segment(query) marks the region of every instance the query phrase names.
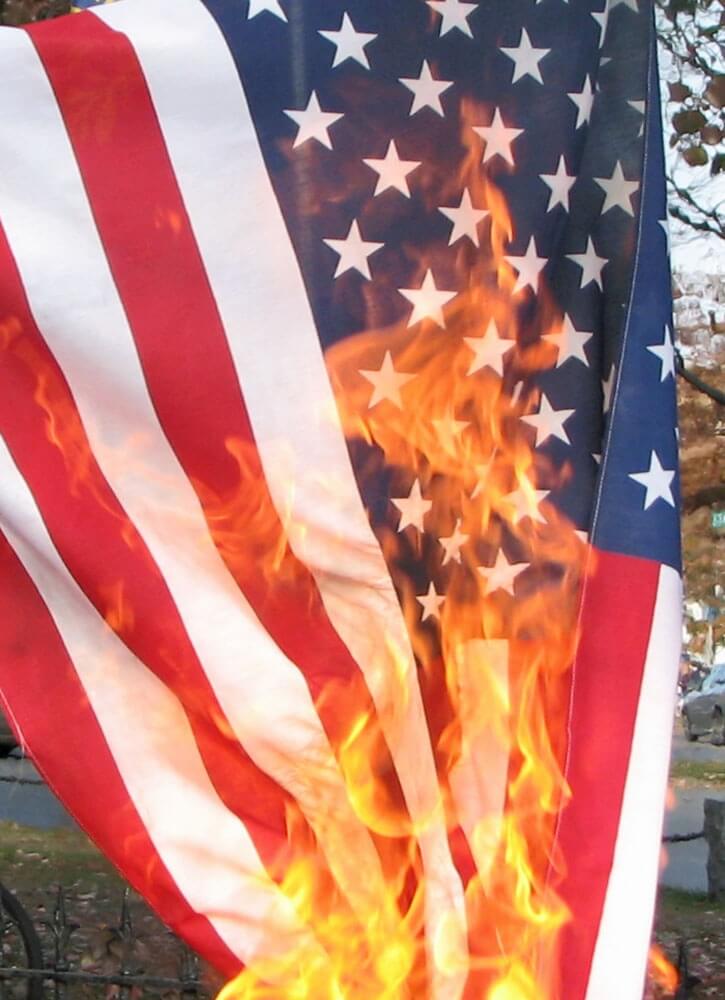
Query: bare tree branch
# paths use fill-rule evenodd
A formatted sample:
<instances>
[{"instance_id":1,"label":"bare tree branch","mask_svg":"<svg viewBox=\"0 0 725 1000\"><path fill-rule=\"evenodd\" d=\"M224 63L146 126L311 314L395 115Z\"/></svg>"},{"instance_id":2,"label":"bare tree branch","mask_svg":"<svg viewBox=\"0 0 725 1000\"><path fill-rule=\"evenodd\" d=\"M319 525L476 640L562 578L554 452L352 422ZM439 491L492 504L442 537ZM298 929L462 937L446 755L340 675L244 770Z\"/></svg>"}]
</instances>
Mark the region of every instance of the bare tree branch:
<instances>
[{"instance_id":1,"label":"bare tree branch","mask_svg":"<svg viewBox=\"0 0 725 1000\"><path fill-rule=\"evenodd\" d=\"M717 208L707 208L698 203L690 191L677 184L672 177L668 176L668 183L680 199L697 213L700 218L694 219L684 211L681 206L674 204L669 205L670 212L674 217L699 231L711 233L725 240L725 218Z\"/></svg>"},{"instance_id":2,"label":"bare tree branch","mask_svg":"<svg viewBox=\"0 0 725 1000\"><path fill-rule=\"evenodd\" d=\"M687 215L684 210L675 204L671 203L668 206L669 215L690 228L700 232L713 234L721 238L725 238L721 229L716 229L708 222L704 220L698 221Z\"/></svg>"},{"instance_id":3,"label":"bare tree branch","mask_svg":"<svg viewBox=\"0 0 725 1000\"><path fill-rule=\"evenodd\" d=\"M673 56L680 63L685 62L709 77L716 75L718 71L704 59L702 53L695 48L684 35L679 33L675 26L669 33L658 29L657 34L658 40ZM679 42L682 47L676 46L675 41Z\"/></svg>"}]
</instances>

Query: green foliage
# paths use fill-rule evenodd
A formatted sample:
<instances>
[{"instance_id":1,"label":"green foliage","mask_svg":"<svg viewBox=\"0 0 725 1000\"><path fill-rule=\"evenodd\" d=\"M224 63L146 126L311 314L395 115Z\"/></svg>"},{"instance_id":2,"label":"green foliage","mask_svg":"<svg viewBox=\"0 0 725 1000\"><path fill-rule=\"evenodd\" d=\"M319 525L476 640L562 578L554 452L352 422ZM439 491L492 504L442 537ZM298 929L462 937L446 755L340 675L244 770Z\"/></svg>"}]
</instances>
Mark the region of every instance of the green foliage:
<instances>
[{"instance_id":1,"label":"green foliage","mask_svg":"<svg viewBox=\"0 0 725 1000\"><path fill-rule=\"evenodd\" d=\"M692 913L725 912L725 901L711 900L705 893L689 892L684 890L662 887L659 893L659 905L669 917L680 917L685 914Z\"/></svg>"},{"instance_id":2,"label":"green foliage","mask_svg":"<svg viewBox=\"0 0 725 1000\"><path fill-rule=\"evenodd\" d=\"M714 761L677 760L672 762L670 773L671 778L683 779L694 783L720 787L725 785L725 758L722 762Z\"/></svg>"}]
</instances>

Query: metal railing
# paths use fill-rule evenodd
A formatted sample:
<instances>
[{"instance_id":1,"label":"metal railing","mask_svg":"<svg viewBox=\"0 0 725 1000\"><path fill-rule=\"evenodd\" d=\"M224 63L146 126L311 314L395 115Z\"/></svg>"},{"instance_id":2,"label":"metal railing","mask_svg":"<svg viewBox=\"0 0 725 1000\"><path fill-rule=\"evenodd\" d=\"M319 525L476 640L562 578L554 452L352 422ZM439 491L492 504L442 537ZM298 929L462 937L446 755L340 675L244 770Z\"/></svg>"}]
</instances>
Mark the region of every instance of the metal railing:
<instances>
[{"instance_id":1,"label":"metal railing","mask_svg":"<svg viewBox=\"0 0 725 1000\"><path fill-rule=\"evenodd\" d=\"M151 995L167 997L171 995L191 1000L207 997L201 981L198 957L178 940L172 938L177 974L170 976L156 975L148 971L136 952L139 939L132 922L127 888L123 894L118 926L112 928L113 948L108 948L103 971L85 969L72 940L81 926L69 917L67 895L61 886L58 890L51 919L38 922L44 928L45 948L33 922L15 896L4 887L0 889L0 1000L40 1000L52 994L53 1000L68 1000L69 995L98 995L94 988L103 988L104 1000L134 1000ZM113 968L108 967L109 958L113 963Z\"/></svg>"}]
</instances>

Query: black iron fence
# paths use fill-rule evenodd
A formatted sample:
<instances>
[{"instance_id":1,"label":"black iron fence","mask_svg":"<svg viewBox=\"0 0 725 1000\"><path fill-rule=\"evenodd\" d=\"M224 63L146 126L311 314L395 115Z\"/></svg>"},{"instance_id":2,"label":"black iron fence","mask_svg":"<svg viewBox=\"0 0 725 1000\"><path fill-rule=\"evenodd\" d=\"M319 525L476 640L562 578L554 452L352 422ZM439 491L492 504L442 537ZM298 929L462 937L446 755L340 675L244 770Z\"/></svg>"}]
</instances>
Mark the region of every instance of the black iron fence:
<instances>
[{"instance_id":1,"label":"black iron fence","mask_svg":"<svg viewBox=\"0 0 725 1000\"><path fill-rule=\"evenodd\" d=\"M0 886L0 1000L43 1000L52 996L54 1000L76 1000L100 996L107 1000L135 1000L155 996L170 1000L203 1000L209 995L201 981L198 957L180 942L169 935L169 949L174 955L175 975L155 975L148 971L148 959L140 956L139 941L131 917L127 889L123 894L117 926L108 928L102 962L90 962L74 946L74 936L81 926L70 916L67 896L62 887L58 890L50 919L39 921L41 933L18 900L7 888Z\"/></svg>"}]
</instances>

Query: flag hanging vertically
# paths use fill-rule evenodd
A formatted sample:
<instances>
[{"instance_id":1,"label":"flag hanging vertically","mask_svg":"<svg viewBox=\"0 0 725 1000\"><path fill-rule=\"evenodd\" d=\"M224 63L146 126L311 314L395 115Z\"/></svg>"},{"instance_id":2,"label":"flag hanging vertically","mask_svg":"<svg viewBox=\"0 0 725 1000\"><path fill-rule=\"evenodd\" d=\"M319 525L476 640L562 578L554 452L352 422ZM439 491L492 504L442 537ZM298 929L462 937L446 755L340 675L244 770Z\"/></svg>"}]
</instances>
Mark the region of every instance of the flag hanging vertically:
<instances>
[{"instance_id":1,"label":"flag hanging vertically","mask_svg":"<svg viewBox=\"0 0 725 1000\"><path fill-rule=\"evenodd\" d=\"M650 4L644 0L485 0L129 0L0 35L0 281L0 694L14 726L42 773L80 823L169 924L225 974L255 969L248 997L489 997L493 1000L638 1000L642 990L656 883L679 639L677 456L663 161Z\"/></svg>"}]
</instances>

